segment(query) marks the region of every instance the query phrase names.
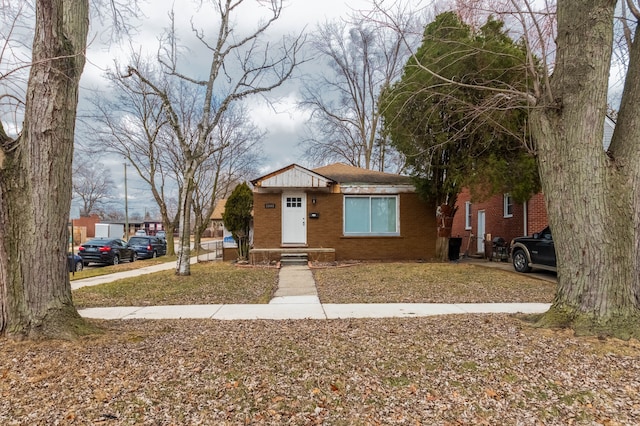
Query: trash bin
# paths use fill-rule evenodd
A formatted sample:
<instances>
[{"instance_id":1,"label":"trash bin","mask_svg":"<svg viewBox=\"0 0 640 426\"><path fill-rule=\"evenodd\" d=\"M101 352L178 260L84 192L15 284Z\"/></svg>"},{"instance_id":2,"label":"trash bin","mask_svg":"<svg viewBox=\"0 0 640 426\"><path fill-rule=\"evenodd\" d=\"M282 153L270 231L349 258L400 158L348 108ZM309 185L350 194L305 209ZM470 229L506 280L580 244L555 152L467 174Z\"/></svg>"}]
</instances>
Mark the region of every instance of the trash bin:
<instances>
[{"instance_id":1,"label":"trash bin","mask_svg":"<svg viewBox=\"0 0 640 426\"><path fill-rule=\"evenodd\" d=\"M449 238L448 255L450 261L455 261L459 260L460 256L460 250L462 243L462 238Z\"/></svg>"}]
</instances>

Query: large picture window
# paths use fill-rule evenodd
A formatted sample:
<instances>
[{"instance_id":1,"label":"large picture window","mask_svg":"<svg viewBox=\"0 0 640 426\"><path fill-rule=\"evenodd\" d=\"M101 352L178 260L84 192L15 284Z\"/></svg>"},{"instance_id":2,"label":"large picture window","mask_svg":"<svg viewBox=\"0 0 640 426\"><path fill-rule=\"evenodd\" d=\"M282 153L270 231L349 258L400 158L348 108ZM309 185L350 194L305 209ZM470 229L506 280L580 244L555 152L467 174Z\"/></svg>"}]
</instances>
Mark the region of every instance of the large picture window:
<instances>
[{"instance_id":1,"label":"large picture window","mask_svg":"<svg viewBox=\"0 0 640 426\"><path fill-rule=\"evenodd\" d=\"M344 235L399 235L398 212L398 196L345 196L344 201Z\"/></svg>"}]
</instances>

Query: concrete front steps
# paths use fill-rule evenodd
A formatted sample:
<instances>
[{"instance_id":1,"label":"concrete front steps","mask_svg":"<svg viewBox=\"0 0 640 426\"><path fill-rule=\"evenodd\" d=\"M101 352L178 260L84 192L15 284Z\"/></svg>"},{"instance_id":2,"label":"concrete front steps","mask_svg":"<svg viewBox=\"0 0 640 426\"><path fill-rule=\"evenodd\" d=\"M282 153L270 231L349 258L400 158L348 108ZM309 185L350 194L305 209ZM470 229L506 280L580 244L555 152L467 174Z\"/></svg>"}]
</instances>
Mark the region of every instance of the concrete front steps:
<instances>
[{"instance_id":1,"label":"concrete front steps","mask_svg":"<svg viewBox=\"0 0 640 426\"><path fill-rule=\"evenodd\" d=\"M281 266L292 266L296 265L300 266L304 266L308 265L308 257L307 253L282 253L281 255L280 262Z\"/></svg>"}]
</instances>

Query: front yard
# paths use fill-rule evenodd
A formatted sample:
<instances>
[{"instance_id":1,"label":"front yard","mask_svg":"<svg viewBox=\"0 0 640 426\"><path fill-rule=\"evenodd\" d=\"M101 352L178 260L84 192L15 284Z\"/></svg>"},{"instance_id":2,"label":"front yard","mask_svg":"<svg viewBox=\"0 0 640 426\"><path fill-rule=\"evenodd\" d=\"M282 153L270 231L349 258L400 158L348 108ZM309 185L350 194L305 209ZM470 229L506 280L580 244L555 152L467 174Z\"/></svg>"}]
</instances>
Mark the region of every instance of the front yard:
<instances>
[{"instance_id":1,"label":"front yard","mask_svg":"<svg viewBox=\"0 0 640 426\"><path fill-rule=\"evenodd\" d=\"M570 331L537 329L522 316L490 314L486 315L451 315L419 318L267 321L161 320L91 321L104 332L72 342L0 342L0 423L8 425L38 424L171 425L507 425L640 425L640 343L574 336ZM510 272L455 264L369 264L315 271L322 301L428 301L432 302L499 301L551 301L554 285ZM236 268L227 264L196 265L192 278L178 279L172 271L75 291L74 298L81 306L150 303L264 303L275 287L276 269Z\"/></svg>"},{"instance_id":2,"label":"front yard","mask_svg":"<svg viewBox=\"0 0 640 426\"><path fill-rule=\"evenodd\" d=\"M552 302L555 290L555 284L518 274L469 264L409 263L365 263L352 266L314 269L314 274L321 303L435 303ZM140 306L190 304L249 303L268 303L277 287L277 269L267 268L239 268L227 263L212 262L193 265L191 277L177 277L172 270L122 280L93 287L86 287L73 292L74 301L79 308L110 306Z\"/></svg>"}]
</instances>

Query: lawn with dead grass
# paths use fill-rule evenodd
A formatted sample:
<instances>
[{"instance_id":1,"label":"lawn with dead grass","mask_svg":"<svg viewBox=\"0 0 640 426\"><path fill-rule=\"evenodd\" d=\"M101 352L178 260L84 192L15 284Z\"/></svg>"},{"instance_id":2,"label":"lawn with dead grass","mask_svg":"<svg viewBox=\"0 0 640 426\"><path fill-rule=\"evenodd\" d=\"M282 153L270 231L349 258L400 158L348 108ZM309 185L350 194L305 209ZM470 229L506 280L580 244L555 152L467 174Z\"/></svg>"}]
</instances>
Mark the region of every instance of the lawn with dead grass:
<instances>
[{"instance_id":1,"label":"lawn with dead grass","mask_svg":"<svg viewBox=\"0 0 640 426\"><path fill-rule=\"evenodd\" d=\"M178 258L175 256L161 256L156 258L139 260L132 262L124 262L117 265L101 265L93 264L89 267L85 267L82 271L69 273L70 281L72 281L99 276L108 275L113 273L133 270L145 267L157 265L162 263L175 262Z\"/></svg>"},{"instance_id":2,"label":"lawn with dead grass","mask_svg":"<svg viewBox=\"0 0 640 426\"><path fill-rule=\"evenodd\" d=\"M529 277L523 274L464 263L361 263L351 266L314 269L313 273L320 299L324 303L490 303L494 302L513 303L550 303L553 299L556 288L554 283Z\"/></svg>"},{"instance_id":3,"label":"lawn with dead grass","mask_svg":"<svg viewBox=\"0 0 640 426\"><path fill-rule=\"evenodd\" d=\"M83 288L73 291L73 301L79 309L92 307L119 306L189 305L194 304L217 304L234 303L245 304L268 303L277 287L277 270L272 268L239 268L229 263L217 262L207 262L191 265L191 276L177 276L174 270L169 270L123 279L109 283Z\"/></svg>"},{"instance_id":4,"label":"lawn with dead grass","mask_svg":"<svg viewBox=\"0 0 640 426\"><path fill-rule=\"evenodd\" d=\"M320 298L322 303L489 303L493 302L512 303L550 303L555 293L555 284L516 273L469 264L411 263L364 263L346 267L331 267L312 270ZM268 303L277 287L277 269L258 267L237 267L229 263L212 262L192 265L192 275L188 277L179 277L171 270L116 281L92 287L86 287L73 291L74 303L80 308L118 306L148 306L159 305Z\"/></svg>"}]
</instances>

